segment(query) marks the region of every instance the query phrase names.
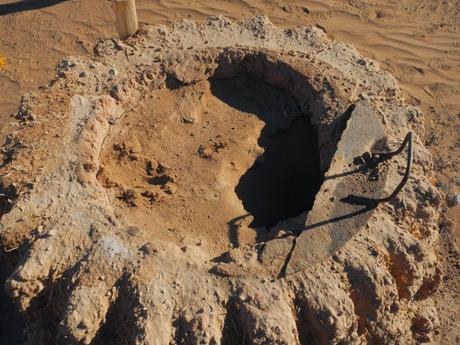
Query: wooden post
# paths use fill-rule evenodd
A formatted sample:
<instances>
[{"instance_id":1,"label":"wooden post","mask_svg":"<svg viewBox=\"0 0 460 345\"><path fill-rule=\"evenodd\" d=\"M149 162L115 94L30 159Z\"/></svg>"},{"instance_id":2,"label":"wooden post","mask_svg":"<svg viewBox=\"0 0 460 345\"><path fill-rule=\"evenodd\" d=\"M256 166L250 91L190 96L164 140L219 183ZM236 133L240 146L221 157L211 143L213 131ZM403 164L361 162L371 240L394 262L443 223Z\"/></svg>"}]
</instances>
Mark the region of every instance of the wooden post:
<instances>
[{"instance_id":1,"label":"wooden post","mask_svg":"<svg viewBox=\"0 0 460 345\"><path fill-rule=\"evenodd\" d=\"M113 0L113 7L115 12L116 20L116 25L119 35L121 39L125 39L133 35L137 32L138 28L138 20L137 16L135 0Z\"/></svg>"}]
</instances>

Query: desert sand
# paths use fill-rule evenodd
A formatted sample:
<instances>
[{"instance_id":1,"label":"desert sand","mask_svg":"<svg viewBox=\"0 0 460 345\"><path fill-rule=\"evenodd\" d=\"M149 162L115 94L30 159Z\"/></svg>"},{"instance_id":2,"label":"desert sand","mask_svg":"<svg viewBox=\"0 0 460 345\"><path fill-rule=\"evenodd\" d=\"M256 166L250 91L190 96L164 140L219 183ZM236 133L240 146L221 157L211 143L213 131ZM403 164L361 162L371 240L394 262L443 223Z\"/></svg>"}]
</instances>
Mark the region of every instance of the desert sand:
<instances>
[{"instance_id":1,"label":"desert sand","mask_svg":"<svg viewBox=\"0 0 460 345\"><path fill-rule=\"evenodd\" d=\"M433 297L441 323L432 341L442 344L458 343L460 337L454 321L459 319L459 264L458 259L460 206L455 206L451 199L460 192L460 182L457 168L460 162L459 147L460 141L460 3L456 1L434 4L430 1L405 1L382 3L366 1L301 1L287 5L280 1L198 1L191 3L179 1L137 1L140 21L151 24L170 24L182 19L203 20L212 15L222 15L235 19L262 14L267 15L276 26L283 27L317 25L325 31L328 37L352 44L363 55L379 62L382 69L390 72L398 80L408 104L419 107L425 115L425 144L434 156L434 174L429 182L439 188L446 194L445 213L452 220L442 217L438 224L441 241L434 247L444 274L443 282ZM52 6L11 13L10 1L0 1L0 54L6 61L0 71L0 118L5 124L16 111L24 93L36 90L54 77L58 61L68 55L85 55L92 52L97 40L117 37L109 2L72 1L58 2ZM116 161L130 161L130 137L120 132L108 147L119 147L115 152L101 152L101 161L104 166L103 175L99 175L100 182L116 188L116 184L136 186L137 181L130 180L135 174L126 174L126 167ZM142 202L146 207L158 198L169 198L174 191L174 178L161 163L163 159L159 153L158 160L149 163L159 176L158 183L139 201L133 201L129 194L112 200L121 203ZM228 145L224 138L214 136L200 151L205 164ZM189 93L198 100L212 90L218 95L220 86L199 85ZM212 99L207 107L219 112L231 112L234 117L243 116L220 103L218 99ZM210 203L201 205L196 209L205 209L211 205L214 196L207 194L206 190L193 191L198 197L194 202L207 199ZM224 215L231 218L241 213L241 205L230 200ZM148 160L138 156L132 172L148 169L143 173L149 178ZM158 211L163 217L173 210L182 209L180 204L168 203ZM216 253L229 244L217 236L207 239L215 243ZM178 242L174 231L167 230L160 238ZM13 130L9 125L0 126L2 139ZM245 138L258 135L239 128L238 132ZM182 95L173 93L164 96L170 103ZM203 138L197 133L198 138L191 138L189 145L197 145ZM229 126L224 123L214 123L215 134L220 136L219 126ZM160 151L158 147L143 148L134 152ZM139 216L128 213L136 228L143 226L134 221ZM181 120L194 123L193 114ZM245 241L253 243L249 231ZM174 230L174 224L166 224L165 228ZM250 166L250 160L236 163ZM207 213L192 216L205 219ZM171 133L163 133L166 139L176 132ZM209 235L211 230L198 229ZM143 118L133 119L141 124ZM173 141L166 146L175 146ZM262 124L250 123L256 127Z\"/></svg>"}]
</instances>

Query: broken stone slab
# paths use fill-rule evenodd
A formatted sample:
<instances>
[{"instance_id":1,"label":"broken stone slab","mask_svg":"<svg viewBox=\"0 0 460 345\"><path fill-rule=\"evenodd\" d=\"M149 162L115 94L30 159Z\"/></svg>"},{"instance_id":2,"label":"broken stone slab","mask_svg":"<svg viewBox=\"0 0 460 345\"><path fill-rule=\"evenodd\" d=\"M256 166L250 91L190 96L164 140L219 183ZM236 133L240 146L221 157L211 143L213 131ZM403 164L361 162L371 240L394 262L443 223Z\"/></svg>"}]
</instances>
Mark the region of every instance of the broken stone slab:
<instances>
[{"instance_id":1,"label":"broken stone slab","mask_svg":"<svg viewBox=\"0 0 460 345\"><path fill-rule=\"evenodd\" d=\"M349 167L354 158L370 151L375 144L385 138L384 124L369 101L363 101L358 103L352 112L339 142L330 167L325 176L325 180L316 197L314 205L308 216L306 223L306 228L298 237L290 259L286 268L286 274L291 274L302 270L320 262L325 258L332 255L357 233L366 222L372 212L372 199L377 199L382 196L386 180L385 176L380 177L378 181L371 181L360 178L360 174L352 172L353 167ZM342 201L350 195L367 197L361 204L354 204Z\"/></svg>"}]
</instances>

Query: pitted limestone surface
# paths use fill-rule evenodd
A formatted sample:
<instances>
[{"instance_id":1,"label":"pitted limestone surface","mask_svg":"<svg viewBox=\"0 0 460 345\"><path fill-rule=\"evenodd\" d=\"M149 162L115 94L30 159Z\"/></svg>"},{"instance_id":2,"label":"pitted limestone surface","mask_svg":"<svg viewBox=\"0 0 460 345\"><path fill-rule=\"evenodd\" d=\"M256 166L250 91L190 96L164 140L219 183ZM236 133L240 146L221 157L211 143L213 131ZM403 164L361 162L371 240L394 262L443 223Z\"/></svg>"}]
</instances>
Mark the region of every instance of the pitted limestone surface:
<instances>
[{"instance_id":1,"label":"pitted limestone surface","mask_svg":"<svg viewBox=\"0 0 460 345\"><path fill-rule=\"evenodd\" d=\"M181 22L170 27L156 26L143 27L137 36L124 43L114 40L99 43L92 57L66 59L59 64L57 78L48 86L23 99L35 118L18 118L14 131L5 143L1 168L1 189L16 191L7 208L2 207L1 240L8 252L23 258L8 280L5 288L28 318L29 343L218 344L310 344L415 343L415 339L430 337L437 328L436 312L430 298L441 278L431 246L436 239L435 222L438 216L439 192L426 182L432 159L422 145L424 133L420 111L405 104L394 78L350 46L329 40L319 28L277 29L264 16L239 22L214 17L203 23ZM385 194L398 184L403 157L380 167L378 173L366 171L354 173L354 158L368 151L391 149L398 145L409 129L415 132L416 150L412 179L394 202L363 211L358 206L341 201L350 194L375 198ZM273 173L261 172L265 163ZM279 187L276 193L263 186Z\"/></svg>"}]
</instances>

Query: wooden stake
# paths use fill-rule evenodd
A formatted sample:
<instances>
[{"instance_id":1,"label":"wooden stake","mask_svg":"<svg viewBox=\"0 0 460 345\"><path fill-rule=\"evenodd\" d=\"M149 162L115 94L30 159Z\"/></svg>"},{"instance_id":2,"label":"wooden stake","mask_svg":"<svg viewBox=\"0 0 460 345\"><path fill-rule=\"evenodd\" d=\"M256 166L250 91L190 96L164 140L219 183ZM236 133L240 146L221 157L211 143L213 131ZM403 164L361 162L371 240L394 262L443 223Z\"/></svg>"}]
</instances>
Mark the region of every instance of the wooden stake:
<instances>
[{"instance_id":1,"label":"wooden stake","mask_svg":"<svg viewBox=\"0 0 460 345\"><path fill-rule=\"evenodd\" d=\"M133 35L137 32L138 28L138 20L137 16L135 0L113 0L113 6L116 18L116 26L119 33L120 39L125 39Z\"/></svg>"}]
</instances>

